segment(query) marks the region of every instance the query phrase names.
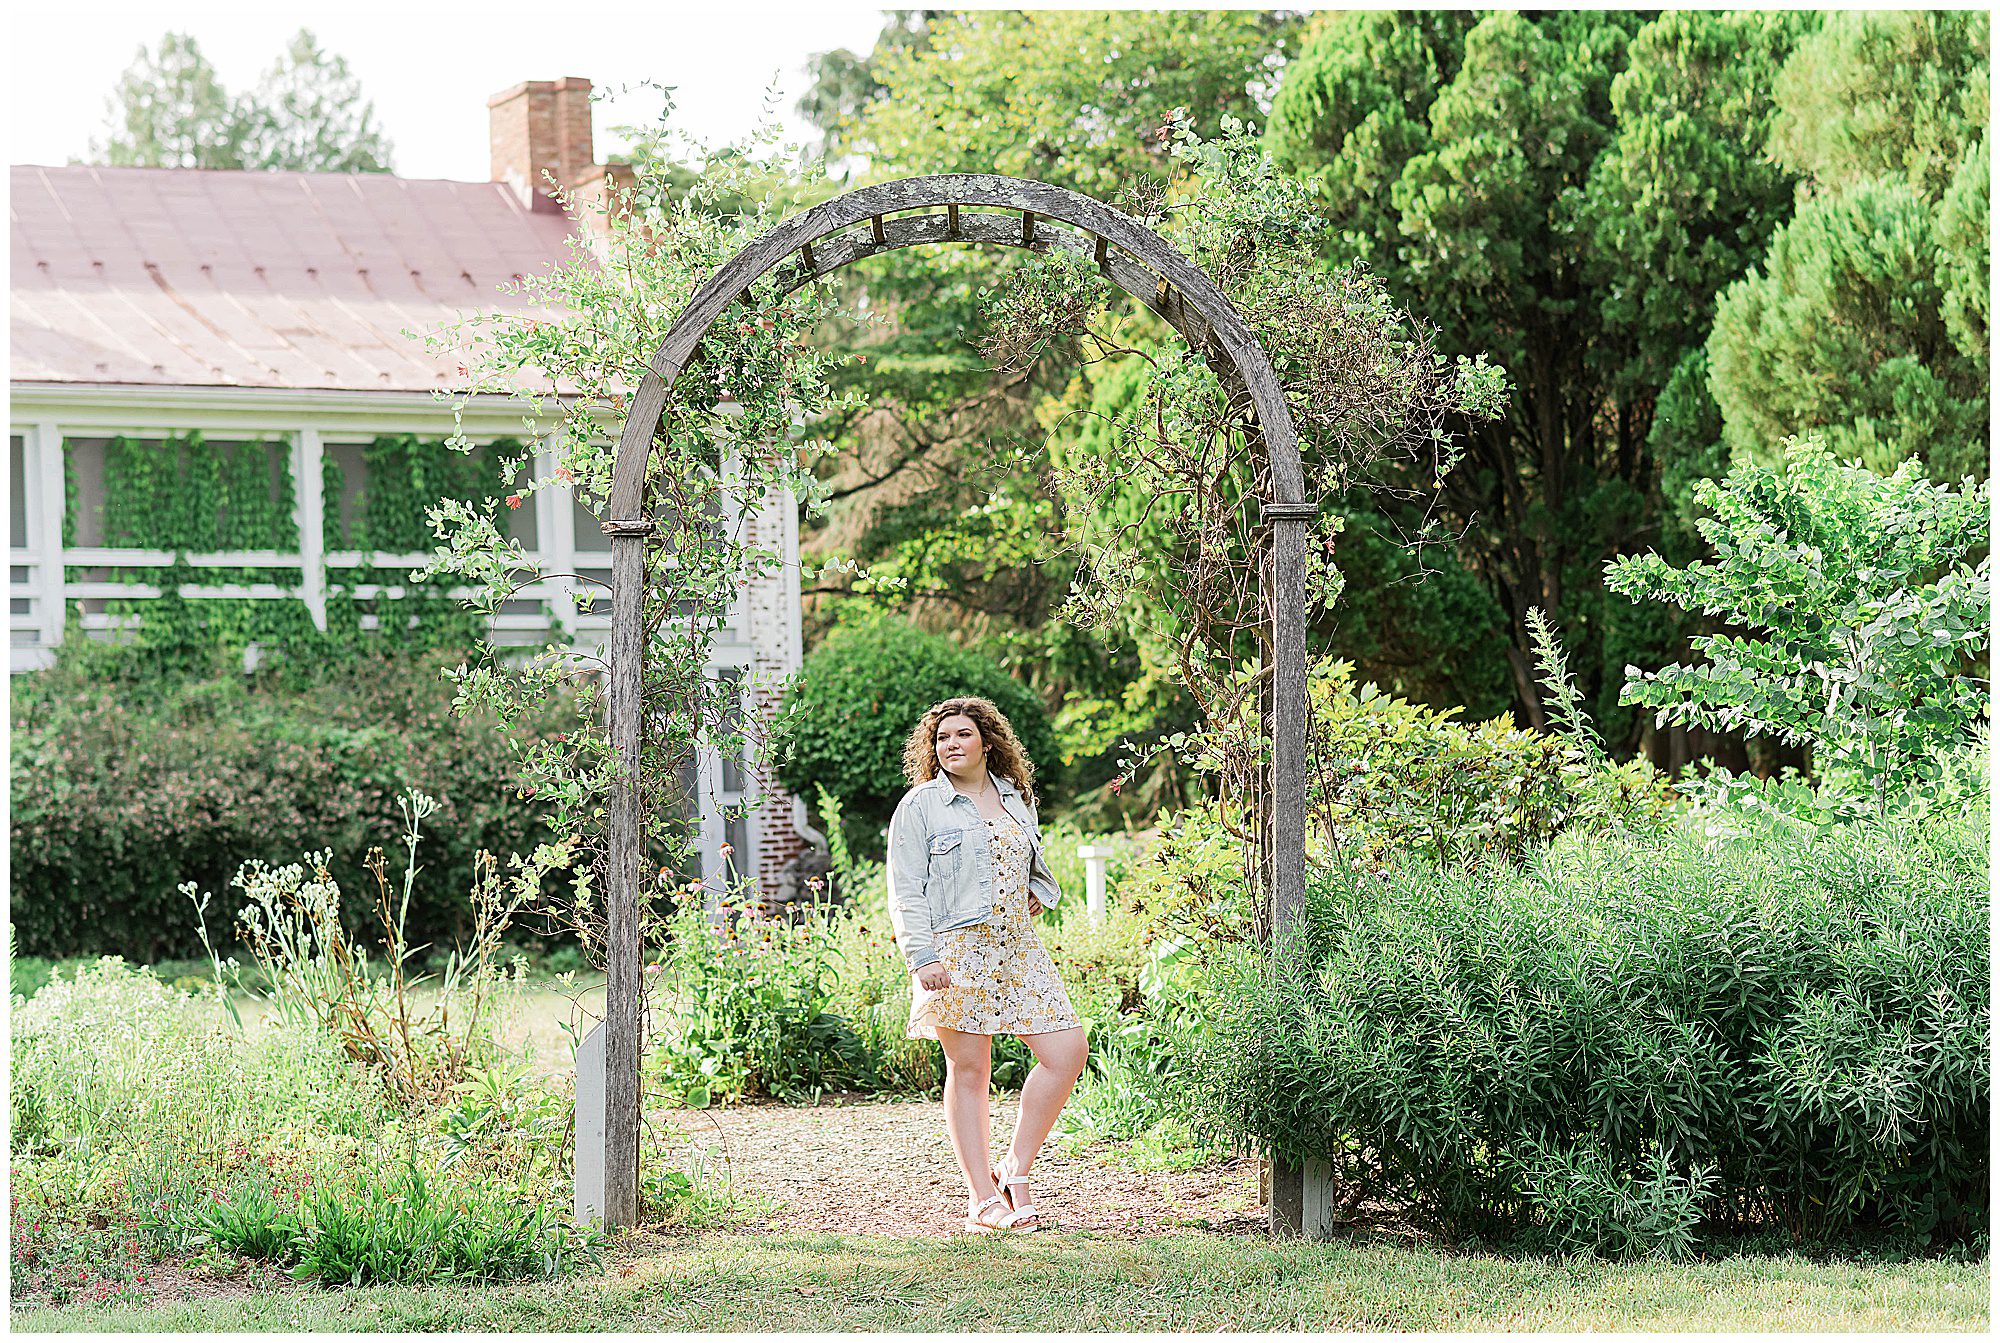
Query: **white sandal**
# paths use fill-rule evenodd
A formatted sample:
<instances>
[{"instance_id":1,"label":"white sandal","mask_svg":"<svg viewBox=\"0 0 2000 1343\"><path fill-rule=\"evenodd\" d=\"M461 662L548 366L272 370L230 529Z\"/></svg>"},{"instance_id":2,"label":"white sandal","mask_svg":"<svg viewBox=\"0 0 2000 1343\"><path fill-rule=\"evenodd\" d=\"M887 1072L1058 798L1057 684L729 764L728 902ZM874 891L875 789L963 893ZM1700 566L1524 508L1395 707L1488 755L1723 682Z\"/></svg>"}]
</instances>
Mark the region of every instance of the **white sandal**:
<instances>
[{"instance_id":1,"label":"white sandal","mask_svg":"<svg viewBox=\"0 0 2000 1343\"><path fill-rule=\"evenodd\" d=\"M996 1233L1014 1230L1011 1218L1015 1215L1011 1212L1001 1214L998 1221L987 1221L982 1218L986 1210L997 1204L1007 1204L1004 1194L996 1193L977 1205L967 1218L965 1227L966 1231L974 1233Z\"/></svg>"},{"instance_id":2,"label":"white sandal","mask_svg":"<svg viewBox=\"0 0 2000 1343\"><path fill-rule=\"evenodd\" d=\"M1043 1225L1038 1211L1031 1201L1015 1207L1008 1187L1015 1184L1028 1185L1031 1177L1014 1174L1010 1153L1003 1156L991 1171L996 1185L1005 1195L1010 1210L1003 1222L1011 1230L1039 1230ZM1032 1218L1032 1225L1025 1227L1016 1226L1017 1222Z\"/></svg>"}]
</instances>

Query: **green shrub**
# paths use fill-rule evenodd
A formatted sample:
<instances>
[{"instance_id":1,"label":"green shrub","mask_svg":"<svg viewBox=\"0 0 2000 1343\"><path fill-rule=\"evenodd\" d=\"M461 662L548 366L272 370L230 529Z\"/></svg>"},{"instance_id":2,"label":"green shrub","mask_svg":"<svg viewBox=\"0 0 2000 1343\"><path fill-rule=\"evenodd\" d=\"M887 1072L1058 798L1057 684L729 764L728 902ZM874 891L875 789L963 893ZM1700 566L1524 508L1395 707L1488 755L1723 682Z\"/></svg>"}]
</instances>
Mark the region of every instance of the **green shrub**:
<instances>
[{"instance_id":1,"label":"green shrub","mask_svg":"<svg viewBox=\"0 0 2000 1343\"><path fill-rule=\"evenodd\" d=\"M828 938L825 921L817 916L801 924L746 918L732 926L712 923L707 912L690 900L669 921L667 950L660 963L664 988L672 995L674 1027L658 1041L650 1061L669 1096L698 1108L751 1095L814 1100L827 1092L872 1085L871 1061L851 1023L833 1009L833 985L844 957Z\"/></svg>"},{"instance_id":2,"label":"green shrub","mask_svg":"<svg viewBox=\"0 0 2000 1343\"><path fill-rule=\"evenodd\" d=\"M1210 802L1162 817L1158 833L1120 885L1121 898L1155 931L1205 944L1247 937L1255 922L1256 898L1245 873L1244 841L1227 828L1219 805Z\"/></svg>"},{"instance_id":3,"label":"green shrub","mask_svg":"<svg viewBox=\"0 0 2000 1343\"><path fill-rule=\"evenodd\" d=\"M1524 1168L1525 1179L1543 1224L1542 1238L1558 1253L1595 1252L1616 1258L1680 1259L1692 1256L1705 1205L1713 1198L1720 1181L1712 1166L1683 1172L1669 1151L1656 1148L1636 1170L1625 1166L1602 1147L1593 1145L1556 1151L1533 1148Z\"/></svg>"},{"instance_id":4,"label":"green shrub","mask_svg":"<svg viewBox=\"0 0 2000 1343\"><path fill-rule=\"evenodd\" d=\"M1628 666L1619 702L1655 709L1657 721L1766 735L1813 747L1815 764L1832 796L1878 804L1905 787L1940 778L1939 758L1963 747L1988 711L1989 690L1980 676L1991 637L1988 485L1967 477L1958 490L1926 480L1918 461L1906 460L1887 476L1858 464L1841 464L1818 438L1788 440L1777 468L1739 459L1725 480L1696 482L1694 500L1712 513L1695 524L1718 558L1676 569L1655 553L1628 556L1606 563L1606 587L1636 600L1655 600L1717 616L1758 636L1700 635L1692 643L1706 665L1671 665L1655 672Z\"/></svg>"},{"instance_id":5,"label":"green shrub","mask_svg":"<svg viewBox=\"0 0 2000 1343\"><path fill-rule=\"evenodd\" d=\"M1434 710L1384 693L1371 683L1353 686L1351 662L1323 660L1311 671L1308 804L1309 853L1360 870L1378 870L1391 854L1446 864L1474 863L1492 854L1516 862L1569 827L1658 829L1675 801L1668 780L1642 758L1618 766L1586 752L1571 737L1517 729L1507 713L1475 726L1452 721L1458 709Z\"/></svg>"},{"instance_id":6,"label":"green shrub","mask_svg":"<svg viewBox=\"0 0 2000 1343\"><path fill-rule=\"evenodd\" d=\"M350 896L350 925L369 921L366 851L398 826L398 798L415 786L438 798L434 835L411 905L408 930L413 942L447 944L470 932L471 915L463 894L475 886L477 851L526 854L545 836L539 809L518 797L509 743L488 723L451 714L452 691L432 664L406 660L362 663L320 684L294 688L237 677L137 685L90 683L61 668L15 678L12 751L12 918L21 954L48 958L113 952L139 962L204 954L193 909L177 888L183 881L222 891L244 861L288 862L307 849L329 848L331 870ZM209 930L225 940L234 932L224 925Z\"/></svg>"},{"instance_id":7,"label":"green shrub","mask_svg":"<svg viewBox=\"0 0 2000 1343\"><path fill-rule=\"evenodd\" d=\"M841 800L849 827L848 841L859 851L876 856L883 850L882 833L908 785L903 770L903 745L922 715L937 701L961 694L988 697L1006 715L1037 770L1037 784L1046 811L1060 782L1060 750L1041 698L990 659L896 618L878 617L837 630L805 660L771 736L772 755L780 781L797 796L811 797L820 786Z\"/></svg>"},{"instance_id":8,"label":"green shrub","mask_svg":"<svg viewBox=\"0 0 2000 1343\"><path fill-rule=\"evenodd\" d=\"M1248 946L1216 958L1206 1031L1189 1037L1189 1116L1295 1159L1326 1159L1347 1197L1396 1200L1450 1235L1545 1236L1561 1242L1672 1247L1689 1198L1711 1224L1778 1226L1807 1239L1886 1232L1918 1239L1983 1234L1987 1224L1989 1044L1986 839L1982 813L1847 825L1821 835L1778 817L1750 832L1689 822L1660 835L1566 836L1518 869L1499 861L1442 870L1417 861L1392 862L1379 876L1316 875L1296 938L1273 954Z\"/></svg>"}]
</instances>

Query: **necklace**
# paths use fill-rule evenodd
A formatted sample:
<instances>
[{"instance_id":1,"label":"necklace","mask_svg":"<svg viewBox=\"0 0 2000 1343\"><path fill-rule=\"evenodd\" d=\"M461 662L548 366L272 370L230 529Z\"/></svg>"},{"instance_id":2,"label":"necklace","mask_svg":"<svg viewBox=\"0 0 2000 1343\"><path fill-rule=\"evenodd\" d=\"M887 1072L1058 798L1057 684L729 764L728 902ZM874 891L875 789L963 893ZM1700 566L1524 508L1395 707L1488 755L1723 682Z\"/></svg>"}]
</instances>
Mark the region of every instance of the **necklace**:
<instances>
[{"instance_id":1,"label":"necklace","mask_svg":"<svg viewBox=\"0 0 2000 1343\"><path fill-rule=\"evenodd\" d=\"M977 807L982 798L990 793L993 797L997 805L999 798L997 787L994 783L990 773L987 777L985 786L979 794L964 794L965 796L972 797Z\"/></svg>"}]
</instances>

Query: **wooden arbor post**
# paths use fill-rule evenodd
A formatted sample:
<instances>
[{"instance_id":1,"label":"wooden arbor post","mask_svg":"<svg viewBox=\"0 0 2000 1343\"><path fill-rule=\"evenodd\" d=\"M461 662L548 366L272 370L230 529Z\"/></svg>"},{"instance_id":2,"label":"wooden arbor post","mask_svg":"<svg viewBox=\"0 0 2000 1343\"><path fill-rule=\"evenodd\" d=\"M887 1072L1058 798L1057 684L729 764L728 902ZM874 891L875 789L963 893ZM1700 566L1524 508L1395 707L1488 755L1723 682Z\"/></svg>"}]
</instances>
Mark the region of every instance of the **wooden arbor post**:
<instances>
[{"instance_id":1,"label":"wooden arbor post","mask_svg":"<svg viewBox=\"0 0 2000 1343\"><path fill-rule=\"evenodd\" d=\"M777 225L729 261L695 294L654 355L635 394L616 452L606 532L613 546L609 705L611 737L622 767L609 809L608 988L602 1073L603 1143L601 1218L609 1226L630 1225L637 1217L639 1136L640 866L643 805L640 778L645 548L654 530L645 499L648 465L669 392L710 325L767 274L783 293L877 253L924 243L965 242L1075 253L1178 330L1212 367L1246 427L1264 443L1274 498L1262 503L1269 530L1263 561L1263 602L1274 633L1275 673L1263 709L1273 750L1260 792L1258 872L1269 904L1274 939L1294 925L1304 894L1306 662L1305 547L1314 508L1308 501L1293 422L1271 363L1239 313L1210 279L1160 236L1125 214L1084 195L1045 183L994 175L946 174L886 182L845 194ZM1275 1235L1302 1230L1302 1172L1275 1165L1270 1227Z\"/></svg>"}]
</instances>

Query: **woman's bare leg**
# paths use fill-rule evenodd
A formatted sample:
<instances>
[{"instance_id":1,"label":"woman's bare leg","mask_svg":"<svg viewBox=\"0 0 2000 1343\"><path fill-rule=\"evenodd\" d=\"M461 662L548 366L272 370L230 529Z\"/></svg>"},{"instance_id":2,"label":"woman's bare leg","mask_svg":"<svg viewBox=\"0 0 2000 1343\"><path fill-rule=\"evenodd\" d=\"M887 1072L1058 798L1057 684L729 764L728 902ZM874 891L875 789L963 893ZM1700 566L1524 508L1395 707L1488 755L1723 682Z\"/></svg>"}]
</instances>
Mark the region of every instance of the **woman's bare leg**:
<instances>
[{"instance_id":1,"label":"woman's bare leg","mask_svg":"<svg viewBox=\"0 0 2000 1343\"><path fill-rule=\"evenodd\" d=\"M1081 1026L1021 1037L1038 1059L1023 1085L1019 1113L1010 1150L1014 1173L1026 1176L1086 1065L1088 1054L1087 1031ZM1015 1186L1016 1195L1023 1193L1022 1186Z\"/></svg>"},{"instance_id":2,"label":"woman's bare leg","mask_svg":"<svg viewBox=\"0 0 2000 1343\"><path fill-rule=\"evenodd\" d=\"M970 1192L968 1211L995 1193L990 1170L990 1135L991 1036L959 1031L940 1025L936 1029L948 1063L943 1097L947 1132Z\"/></svg>"}]
</instances>

